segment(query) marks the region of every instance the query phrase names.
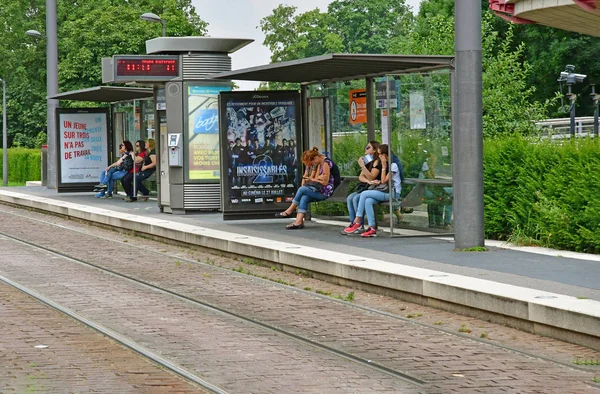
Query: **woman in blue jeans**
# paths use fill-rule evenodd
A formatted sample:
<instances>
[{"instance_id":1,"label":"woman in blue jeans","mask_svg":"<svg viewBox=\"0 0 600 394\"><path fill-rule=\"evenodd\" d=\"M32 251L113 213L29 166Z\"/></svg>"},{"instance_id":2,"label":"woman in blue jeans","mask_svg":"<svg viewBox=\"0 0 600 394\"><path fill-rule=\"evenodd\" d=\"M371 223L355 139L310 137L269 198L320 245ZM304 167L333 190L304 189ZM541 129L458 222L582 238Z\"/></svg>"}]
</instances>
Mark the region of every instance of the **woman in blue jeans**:
<instances>
[{"instance_id":1,"label":"woman in blue jeans","mask_svg":"<svg viewBox=\"0 0 600 394\"><path fill-rule=\"evenodd\" d=\"M357 161L361 169L359 176L360 183L367 183L381 179L381 163L378 159L378 151L380 144L376 141L370 141L365 148L365 155L360 157ZM350 219L356 217L361 192L352 192L347 198L347 205ZM358 227L354 233L358 233L362 232L361 227ZM373 160L365 164L365 157ZM346 231L341 234L347 235ZM349 224L352 226L353 222Z\"/></svg>"},{"instance_id":2,"label":"woman in blue jeans","mask_svg":"<svg viewBox=\"0 0 600 394\"><path fill-rule=\"evenodd\" d=\"M390 200L390 191L373 189L371 190L366 190L359 194L359 200L355 218L353 223L343 231L347 234L351 234L360 229L363 215L366 213L369 227L366 231L361 233L361 237L374 237L377 235L374 205ZM401 190L401 180L399 168L396 163L391 163L391 168L388 153L388 145L383 144L379 148L379 157L382 167L380 180L376 180L368 182L375 187L388 184L391 175L392 178L392 197L395 199L399 198Z\"/></svg>"},{"instance_id":3,"label":"woman in blue jeans","mask_svg":"<svg viewBox=\"0 0 600 394\"><path fill-rule=\"evenodd\" d=\"M133 144L129 141L124 141L119 146L119 150L120 158L114 163L109 166L103 171L101 172L99 184L95 186L94 190L99 192L94 196L97 198L113 198L113 193L114 181L120 180L127 174L127 170L123 169L123 162L128 155L133 151Z\"/></svg>"},{"instance_id":4,"label":"woman in blue jeans","mask_svg":"<svg viewBox=\"0 0 600 394\"><path fill-rule=\"evenodd\" d=\"M278 213L274 216L280 218L291 217L297 208L297 214L294 222L286 226L287 230L304 229L304 218L310 203L325 200L333 194L334 188L334 178L330 170L333 165L332 161L320 153L318 147L313 147L312 149L304 152L302 160L306 167L301 187L297 191L292 203L284 212Z\"/></svg>"}]
</instances>

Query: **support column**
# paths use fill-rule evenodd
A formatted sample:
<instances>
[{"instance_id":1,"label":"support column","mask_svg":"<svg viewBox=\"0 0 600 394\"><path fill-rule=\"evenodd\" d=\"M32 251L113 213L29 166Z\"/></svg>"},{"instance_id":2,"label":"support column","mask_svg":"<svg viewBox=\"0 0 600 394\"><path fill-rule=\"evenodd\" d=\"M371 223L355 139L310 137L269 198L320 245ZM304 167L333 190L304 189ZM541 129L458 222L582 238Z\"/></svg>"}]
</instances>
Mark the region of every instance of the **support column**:
<instances>
[{"instance_id":1,"label":"support column","mask_svg":"<svg viewBox=\"0 0 600 394\"><path fill-rule=\"evenodd\" d=\"M455 4L455 50L456 60L455 83L456 87L455 96L456 116L453 137L453 175L455 246L459 249L484 246L483 152L482 117L482 54L481 31L481 0L458 0Z\"/></svg>"},{"instance_id":2,"label":"support column","mask_svg":"<svg viewBox=\"0 0 600 394\"><path fill-rule=\"evenodd\" d=\"M58 59L57 36L57 4L56 0L46 0L46 19L47 81L47 98L58 94ZM59 100L53 99L47 99L47 134L48 156L47 169L48 173L47 186L50 189L57 189L57 170L58 154L57 143L56 120L56 110L59 105Z\"/></svg>"},{"instance_id":3,"label":"support column","mask_svg":"<svg viewBox=\"0 0 600 394\"><path fill-rule=\"evenodd\" d=\"M374 123L375 119L374 87L373 80L372 78L366 78L366 92L367 98L366 102L367 108L367 140L370 141L375 140L375 127Z\"/></svg>"}]
</instances>

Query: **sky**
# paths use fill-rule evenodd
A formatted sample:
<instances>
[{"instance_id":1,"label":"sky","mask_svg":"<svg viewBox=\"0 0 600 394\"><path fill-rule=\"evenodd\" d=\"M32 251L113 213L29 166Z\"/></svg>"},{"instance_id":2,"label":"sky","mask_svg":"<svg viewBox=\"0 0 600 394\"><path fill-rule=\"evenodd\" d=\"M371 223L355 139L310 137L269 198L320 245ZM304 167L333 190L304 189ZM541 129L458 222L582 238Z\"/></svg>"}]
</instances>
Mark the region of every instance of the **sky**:
<instances>
[{"instance_id":1,"label":"sky","mask_svg":"<svg viewBox=\"0 0 600 394\"><path fill-rule=\"evenodd\" d=\"M258 26L262 18L271 14L273 10L281 3L297 7L297 12L301 13L319 7L322 11L326 11L327 7L333 0L222 0L215 2L215 0L191 0L200 18L209 23L208 30L208 35L217 38L238 38L255 39L253 43L231 55L233 70L249 67L258 66L270 63L271 54L268 48L263 47L264 35ZM258 87L259 82L235 81L242 90L252 90ZM406 3L412 7L414 12L417 12L421 0L407 0Z\"/></svg>"}]
</instances>

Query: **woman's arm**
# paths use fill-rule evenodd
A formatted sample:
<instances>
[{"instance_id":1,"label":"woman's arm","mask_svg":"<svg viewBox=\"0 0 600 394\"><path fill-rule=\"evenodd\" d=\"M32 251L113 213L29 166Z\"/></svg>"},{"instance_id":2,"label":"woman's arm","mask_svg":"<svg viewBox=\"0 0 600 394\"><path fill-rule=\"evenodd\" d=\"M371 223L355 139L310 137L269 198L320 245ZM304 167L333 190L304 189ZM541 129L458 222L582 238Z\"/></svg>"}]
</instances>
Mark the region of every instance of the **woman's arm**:
<instances>
[{"instance_id":1,"label":"woman's arm","mask_svg":"<svg viewBox=\"0 0 600 394\"><path fill-rule=\"evenodd\" d=\"M312 177L313 178L315 176L316 170L313 169L313 166L307 166L303 175L303 177L301 185L304 186L305 183L308 182L313 181Z\"/></svg>"},{"instance_id":2,"label":"woman's arm","mask_svg":"<svg viewBox=\"0 0 600 394\"><path fill-rule=\"evenodd\" d=\"M315 175L314 181L316 181L320 183L324 186L328 184L329 183L330 173L330 169L329 165L325 162L323 162L320 167L322 168L322 173L319 175Z\"/></svg>"},{"instance_id":3,"label":"woman's arm","mask_svg":"<svg viewBox=\"0 0 600 394\"><path fill-rule=\"evenodd\" d=\"M370 171L367 169L363 162L359 160L359 164L361 164L361 172L359 176L359 180L362 182L367 182L375 180L379 174L380 170L381 169L377 168L378 161L375 161Z\"/></svg>"}]
</instances>

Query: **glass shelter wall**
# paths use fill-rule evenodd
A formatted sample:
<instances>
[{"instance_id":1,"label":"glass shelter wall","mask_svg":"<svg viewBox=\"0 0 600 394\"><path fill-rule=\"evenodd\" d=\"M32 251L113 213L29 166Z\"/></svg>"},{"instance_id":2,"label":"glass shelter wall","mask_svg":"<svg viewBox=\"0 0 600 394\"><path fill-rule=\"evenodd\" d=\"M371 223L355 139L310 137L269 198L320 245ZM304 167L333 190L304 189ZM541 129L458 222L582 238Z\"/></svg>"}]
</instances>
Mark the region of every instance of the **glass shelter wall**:
<instances>
[{"instance_id":1,"label":"glass shelter wall","mask_svg":"<svg viewBox=\"0 0 600 394\"><path fill-rule=\"evenodd\" d=\"M405 179L401 198L403 208L397 202L396 226L404 227L452 230L452 152L450 71L445 71L395 75L378 78L373 79L373 123L376 141L391 145L393 152L400 158L404 168ZM328 97L330 102L332 139L331 156L340 169L342 176L357 176L360 171L357 160L363 153L368 140L368 121L352 102L362 90L366 97L365 80L311 85L307 97ZM344 215L338 206L333 209L335 215ZM382 215L383 222L389 220L389 215ZM392 139L386 142L388 128ZM391 97L388 115L387 97ZM389 82L390 92L385 91Z\"/></svg>"}]
</instances>

